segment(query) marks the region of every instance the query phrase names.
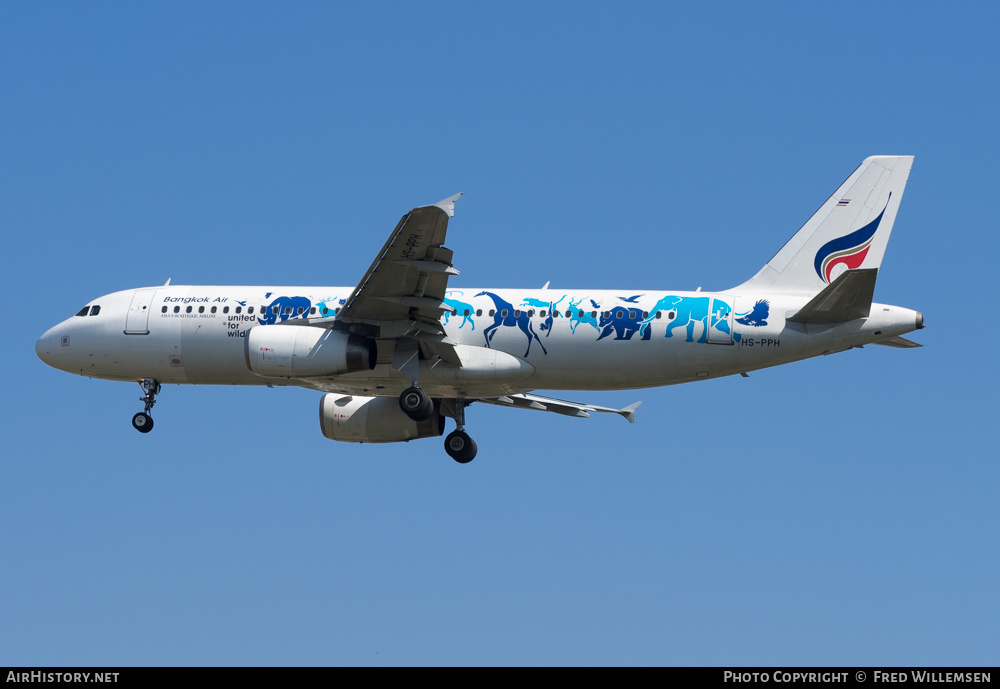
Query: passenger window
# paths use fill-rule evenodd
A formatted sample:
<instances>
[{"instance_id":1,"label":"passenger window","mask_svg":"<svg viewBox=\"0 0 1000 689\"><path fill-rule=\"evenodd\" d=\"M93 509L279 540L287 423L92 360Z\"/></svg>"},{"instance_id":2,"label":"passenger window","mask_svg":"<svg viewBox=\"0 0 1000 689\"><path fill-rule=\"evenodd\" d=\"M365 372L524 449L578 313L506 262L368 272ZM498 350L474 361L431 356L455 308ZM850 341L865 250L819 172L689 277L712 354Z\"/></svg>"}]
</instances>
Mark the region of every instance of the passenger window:
<instances>
[{"instance_id":1,"label":"passenger window","mask_svg":"<svg viewBox=\"0 0 1000 689\"><path fill-rule=\"evenodd\" d=\"M647 311L643 311L642 314L642 316L644 319L649 317L647 316L649 315Z\"/></svg>"},{"instance_id":2,"label":"passenger window","mask_svg":"<svg viewBox=\"0 0 1000 689\"><path fill-rule=\"evenodd\" d=\"M167 313L168 309L168 307L164 305L161 309L161 313Z\"/></svg>"},{"instance_id":3,"label":"passenger window","mask_svg":"<svg viewBox=\"0 0 1000 689\"><path fill-rule=\"evenodd\" d=\"M90 306L84 306L80 311L75 314L75 316L85 316L88 314Z\"/></svg>"},{"instance_id":4,"label":"passenger window","mask_svg":"<svg viewBox=\"0 0 1000 689\"><path fill-rule=\"evenodd\" d=\"M661 311L657 311L655 314L655 318L659 320L662 316L662 312Z\"/></svg>"},{"instance_id":5,"label":"passenger window","mask_svg":"<svg viewBox=\"0 0 1000 689\"><path fill-rule=\"evenodd\" d=\"M546 310L542 309L544 310L541 310L539 315L543 318L546 317Z\"/></svg>"},{"instance_id":6,"label":"passenger window","mask_svg":"<svg viewBox=\"0 0 1000 689\"><path fill-rule=\"evenodd\" d=\"M668 315L668 316L670 319L674 319L676 317L676 313L674 311L670 311Z\"/></svg>"},{"instance_id":7,"label":"passenger window","mask_svg":"<svg viewBox=\"0 0 1000 689\"><path fill-rule=\"evenodd\" d=\"M582 318L584 317L584 313L582 310L578 312L578 318Z\"/></svg>"},{"instance_id":8,"label":"passenger window","mask_svg":"<svg viewBox=\"0 0 1000 689\"><path fill-rule=\"evenodd\" d=\"M187 306L186 309L186 313L191 313L192 311L192 306Z\"/></svg>"},{"instance_id":9,"label":"passenger window","mask_svg":"<svg viewBox=\"0 0 1000 689\"><path fill-rule=\"evenodd\" d=\"M618 319L622 319L624 314L624 312L620 310L618 311L616 311L615 318Z\"/></svg>"},{"instance_id":10,"label":"passenger window","mask_svg":"<svg viewBox=\"0 0 1000 689\"><path fill-rule=\"evenodd\" d=\"M242 307L241 306L237 306L235 309L235 313L240 315Z\"/></svg>"},{"instance_id":11,"label":"passenger window","mask_svg":"<svg viewBox=\"0 0 1000 689\"><path fill-rule=\"evenodd\" d=\"M507 309L503 309L500 313L501 313L501 317L502 317L506 318L508 315L508 311Z\"/></svg>"},{"instance_id":12,"label":"passenger window","mask_svg":"<svg viewBox=\"0 0 1000 689\"><path fill-rule=\"evenodd\" d=\"M255 307L251 306L249 307L248 308L248 314L253 314L254 312L254 308Z\"/></svg>"},{"instance_id":13,"label":"passenger window","mask_svg":"<svg viewBox=\"0 0 1000 689\"><path fill-rule=\"evenodd\" d=\"M317 310L315 306L314 306L310 308L310 315L315 315Z\"/></svg>"},{"instance_id":14,"label":"passenger window","mask_svg":"<svg viewBox=\"0 0 1000 689\"><path fill-rule=\"evenodd\" d=\"M534 317L534 310L532 309L528 311L528 317Z\"/></svg>"},{"instance_id":15,"label":"passenger window","mask_svg":"<svg viewBox=\"0 0 1000 689\"><path fill-rule=\"evenodd\" d=\"M476 315L478 316L482 316L482 309L477 309L476 311Z\"/></svg>"},{"instance_id":16,"label":"passenger window","mask_svg":"<svg viewBox=\"0 0 1000 689\"><path fill-rule=\"evenodd\" d=\"M636 315L636 313L634 310L630 310L629 313L629 319L635 319Z\"/></svg>"},{"instance_id":17,"label":"passenger window","mask_svg":"<svg viewBox=\"0 0 1000 689\"><path fill-rule=\"evenodd\" d=\"M203 306L199 306L198 311L199 314L203 314L205 310L205 307Z\"/></svg>"},{"instance_id":18,"label":"passenger window","mask_svg":"<svg viewBox=\"0 0 1000 689\"><path fill-rule=\"evenodd\" d=\"M329 313L329 309L327 307L323 307L321 312L323 316L325 316Z\"/></svg>"},{"instance_id":19,"label":"passenger window","mask_svg":"<svg viewBox=\"0 0 1000 689\"><path fill-rule=\"evenodd\" d=\"M215 314L217 312L217 308L216 306L212 306L210 310L212 314Z\"/></svg>"},{"instance_id":20,"label":"passenger window","mask_svg":"<svg viewBox=\"0 0 1000 689\"><path fill-rule=\"evenodd\" d=\"M470 310L469 309L465 309L463 312L463 316L467 318L470 314Z\"/></svg>"},{"instance_id":21,"label":"passenger window","mask_svg":"<svg viewBox=\"0 0 1000 689\"><path fill-rule=\"evenodd\" d=\"M99 314L101 309L102 308L98 305L94 305L93 307L92 305L90 312L90 316L95 316Z\"/></svg>"},{"instance_id":22,"label":"passenger window","mask_svg":"<svg viewBox=\"0 0 1000 689\"><path fill-rule=\"evenodd\" d=\"M229 312L229 308L230 307L226 306L223 309L223 314L228 314Z\"/></svg>"},{"instance_id":23,"label":"passenger window","mask_svg":"<svg viewBox=\"0 0 1000 689\"><path fill-rule=\"evenodd\" d=\"M276 306L272 306L272 314L278 314L279 310L279 307L275 305Z\"/></svg>"},{"instance_id":24,"label":"passenger window","mask_svg":"<svg viewBox=\"0 0 1000 689\"><path fill-rule=\"evenodd\" d=\"M592 311L591 314L591 318L595 318L597 317L597 313L596 311Z\"/></svg>"},{"instance_id":25,"label":"passenger window","mask_svg":"<svg viewBox=\"0 0 1000 689\"><path fill-rule=\"evenodd\" d=\"M608 311L603 312L603 318L609 318L610 316L610 312Z\"/></svg>"},{"instance_id":26,"label":"passenger window","mask_svg":"<svg viewBox=\"0 0 1000 689\"><path fill-rule=\"evenodd\" d=\"M173 311L175 314L180 312L180 308L179 306L175 306L173 310Z\"/></svg>"},{"instance_id":27,"label":"passenger window","mask_svg":"<svg viewBox=\"0 0 1000 689\"><path fill-rule=\"evenodd\" d=\"M490 309L489 312L489 316L493 317L495 315L495 311L494 309Z\"/></svg>"}]
</instances>

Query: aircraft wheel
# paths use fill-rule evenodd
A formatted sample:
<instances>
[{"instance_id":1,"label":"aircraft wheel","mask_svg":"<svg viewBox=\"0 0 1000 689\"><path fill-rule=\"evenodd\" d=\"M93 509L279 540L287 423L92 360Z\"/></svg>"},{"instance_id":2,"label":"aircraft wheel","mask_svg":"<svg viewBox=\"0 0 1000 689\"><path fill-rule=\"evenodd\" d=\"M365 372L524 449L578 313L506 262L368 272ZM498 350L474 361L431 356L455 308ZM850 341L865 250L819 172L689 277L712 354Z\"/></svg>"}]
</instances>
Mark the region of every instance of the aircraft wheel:
<instances>
[{"instance_id":1,"label":"aircraft wheel","mask_svg":"<svg viewBox=\"0 0 1000 689\"><path fill-rule=\"evenodd\" d=\"M139 412L134 415L132 419L132 424L135 429L142 433L147 433L151 431L153 427L153 419L147 414L143 412Z\"/></svg>"},{"instance_id":2,"label":"aircraft wheel","mask_svg":"<svg viewBox=\"0 0 1000 689\"><path fill-rule=\"evenodd\" d=\"M416 387L410 387L401 394L399 400L399 404L402 411L409 417L415 421L422 421L428 419L433 413L434 409L433 402L429 396L420 389Z\"/></svg>"},{"instance_id":3,"label":"aircraft wheel","mask_svg":"<svg viewBox=\"0 0 1000 689\"><path fill-rule=\"evenodd\" d=\"M474 440L466 432L456 430L447 436L445 443L445 449L449 456L457 462L463 464L470 462L476 457L478 448Z\"/></svg>"}]
</instances>

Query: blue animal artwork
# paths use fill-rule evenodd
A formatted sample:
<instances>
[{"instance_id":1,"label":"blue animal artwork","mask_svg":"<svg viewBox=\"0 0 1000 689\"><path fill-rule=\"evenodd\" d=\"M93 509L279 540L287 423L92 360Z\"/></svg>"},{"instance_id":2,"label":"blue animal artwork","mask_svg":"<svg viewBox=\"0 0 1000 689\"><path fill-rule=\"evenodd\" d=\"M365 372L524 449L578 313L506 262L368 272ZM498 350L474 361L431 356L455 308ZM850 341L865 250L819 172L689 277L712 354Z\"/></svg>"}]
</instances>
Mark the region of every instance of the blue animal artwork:
<instances>
[{"instance_id":1,"label":"blue animal artwork","mask_svg":"<svg viewBox=\"0 0 1000 689\"><path fill-rule=\"evenodd\" d=\"M636 304L639 298L643 296L642 294L639 294L628 297L621 296L617 297L623 302Z\"/></svg>"},{"instance_id":2,"label":"blue animal artwork","mask_svg":"<svg viewBox=\"0 0 1000 689\"><path fill-rule=\"evenodd\" d=\"M575 334L577 328L582 322L590 325L599 331L601 329L597 321L590 311L580 311L578 306L583 302L583 298L575 302L571 299L569 303L569 310L571 311L570 322L571 333ZM599 310L601 306L592 300L590 300L595 310Z\"/></svg>"},{"instance_id":3,"label":"blue animal artwork","mask_svg":"<svg viewBox=\"0 0 1000 689\"><path fill-rule=\"evenodd\" d=\"M757 301L751 311L744 314L736 314L742 317L736 318L737 323L754 327L761 327L767 325L767 319L769 315L769 302L765 299Z\"/></svg>"},{"instance_id":4,"label":"blue animal artwork","mask_svg":"<svg viewBox=\"0 0 1000 689\"><path fill-rule=\"evenodd\" d=\"M470 304L449 297L449 295L463 295L463 291L447 291L444 303L452 308L456 315L460 315L464 318L459 326L459 330L467 323L471 324L471 329L475 330L475 324L472 316L475 312L474 307ZM444 320L446 326L448 323L451 312L447 311L444 314Z\"/></svg>"},{"instance_id":5,"label":"blue animal artwork","mask_svg":"<svg viewBox=\"0 0 1000 689\"><path fill-rule=\"evenodd\" d=\"M547 310L547 316L540 326L541 330L546 333L546 337L550 336L554 319L554 314L558 309L559 303L565 299L567 295L563 295L559 300L552 302L547 302L532 298L525 298L522 302L522 306L533 306Z\"/></svg>"},{"instance_id":6,"label":"blue animal artwork","mask_svg":"<svg viewBox=\"0 0 1000 689\"><path fill-rule=\"evenodd\" d=\"M491 298L495 304L494 324L488 327L483 331L487 346L489 347L493 337L498 329L502 326L507 327L517 327L525 334L528 340L528 346L524 355L527 358L533 338L543 350L543 354L547 355L547 351L534 331L527 313L519 310L516 317L514 307L494 293L483 291L474 296L478 297L484 295Z\"/></svg>"},{"instance_id":7,"label":"blue animal artwork","mask_svg":"<svg viewBox=\"0 0 1000 689\"><path fill-rule=\"evenodd\" d=\"M316 303L317 313L320 317L329 317L337 313L336 309L342 306L346 303L346 299L337 299L336 297L322 300Z\"/></svg>"},{"instance_id":8,"label":"blue animal artwork","mask_svg":"<svg viewBox=\"0 0 1000 689\"><path fill-rule=\"evenodd\" d=\"M616 306L607 315L601 314L600 325L603 329L597 340L603 339L613 332L615 333L615 340L630 340L633 335L641 329L642 317L642 312L637 310L622 306ZM642 333L641 340L649 340L651 335L651 329L646 328Z\"/></svg>"},{"instance_id":9,"label":"blue animal artwork","mask_svg":"<svg viewBox=\"0 0 1000 689\"><path fill-rule=\"evenodd\" d=\"M666 327L665 337L669 338L673 336L672 331L679 327L685 328L687 332L686 342L693 342L695 325L701 324L702 328L701 335L697 342L705 343L707 338L710 297L682 297L675 295L666 295L658 301L650 311L648 317L640 323L640 330L644 331L654 320L657 312L675 312L675 317L669 321ZM728 331L728 322L726 322L726 331Z\"/></svg>"},{"instance_id":10,"label":"blue animal artwork","mask_svg":"<svg viewBox=\"0 0 1000 689\"><path fill-rule=\"evenodd\" d=\"M312 304L308 298L300 296L291 297L283 296L277 298L265 307L263 311L258 317L258 324L273 324L279 322L283 322L293 317L300 317L308 314ZM300 307L303 310L299 312Z\"/></svg>"}]
</instances>

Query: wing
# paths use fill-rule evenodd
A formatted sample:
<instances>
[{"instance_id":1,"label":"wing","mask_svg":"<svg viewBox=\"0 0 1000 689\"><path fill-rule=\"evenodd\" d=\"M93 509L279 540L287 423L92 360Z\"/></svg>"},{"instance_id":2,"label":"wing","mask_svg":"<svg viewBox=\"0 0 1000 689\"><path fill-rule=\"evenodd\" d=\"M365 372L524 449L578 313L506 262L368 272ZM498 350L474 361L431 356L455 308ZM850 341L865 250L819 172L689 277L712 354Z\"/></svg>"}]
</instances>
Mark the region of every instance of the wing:
<instances>
[{"instance_id":1,"label":"wing","mask_svg":"<svg viewBox=\"0 0 1000 689\"><path fill-rule=\"evenodd\" d=\"M453 252L443 246L449 218L454 215L454 203L463 194L457 194L435 204L414 209L402 217L383 247L335 319L335 327L372 337L379 341L379 361L391 360L394 351L409 348L397 346L405 341L414 352L418 345L429 359L436 354L449 363L461 366L461 362L454 349L454 343L446 337L440 321L441 315L451 309L444 302L449 276L460 274L452 265Z\"/></svg>"},{"instance_id":2,"label":"wing","mask_svg":"<svg viewBox=\"0 0 1000 689\"><path fill-rule=\"evenodd\" d=\"M622 409L610 408L596 405L584 404L531 394L514 394L495 398L479 398L475 401L502 406L553 412L565 415L585 418L589 418L590 412L611 413L619 414L631 423L634 423L635 409L643 402L637 402Z\"/></svg>"}]
</instances>

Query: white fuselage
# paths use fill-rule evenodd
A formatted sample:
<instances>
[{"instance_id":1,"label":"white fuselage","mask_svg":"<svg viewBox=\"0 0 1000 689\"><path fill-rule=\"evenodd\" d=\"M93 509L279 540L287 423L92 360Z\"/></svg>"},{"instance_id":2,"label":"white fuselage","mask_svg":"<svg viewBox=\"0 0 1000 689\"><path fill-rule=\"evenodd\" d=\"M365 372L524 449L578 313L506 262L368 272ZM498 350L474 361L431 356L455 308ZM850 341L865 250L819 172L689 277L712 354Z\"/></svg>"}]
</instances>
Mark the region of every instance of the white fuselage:
<instances>
[{"instance_id":1,"label":"white fuselage","mask_svg":"<svg viewBox=\"0 0 1000 689\"><path fill-rule=\"evenodd\" d=\"M424 358L420 363L419 384L433 397L489 397L533 390L612 390L661 386L746 372L903 335L922 326L917 311L873 303L869 317L833 325L799 325L785 320L808 300L806 296L637 290L579 290L449 289L444 302L455 312L442 314L442 325L463 363L462 367ZM354 288L344 287L161 286L112 293L90 302L86 315L73 316L46 332L35 345L39 356L53 367L88 377L128 381L152 378L164 384L297 385L325 391L374 396L397 396L411 381L382 355L375 370L309 378L262 377L250 371L244 344L250 327L322 318L333 319Z\"/></svg>"}]
</instances>

